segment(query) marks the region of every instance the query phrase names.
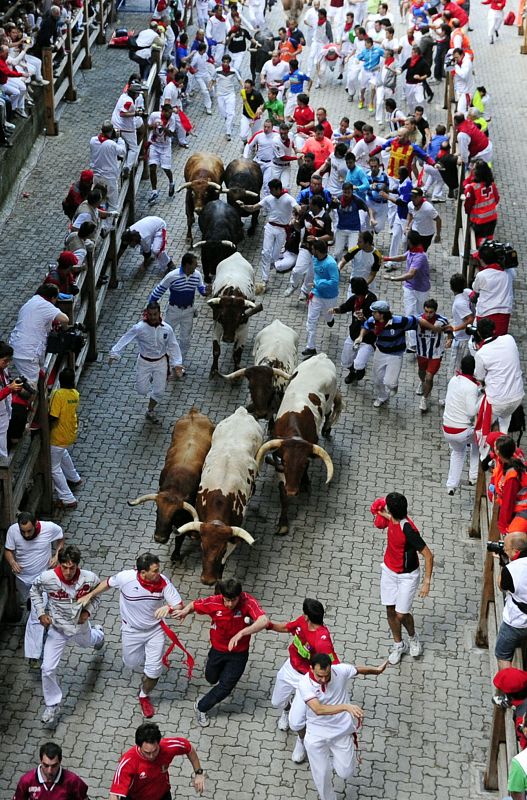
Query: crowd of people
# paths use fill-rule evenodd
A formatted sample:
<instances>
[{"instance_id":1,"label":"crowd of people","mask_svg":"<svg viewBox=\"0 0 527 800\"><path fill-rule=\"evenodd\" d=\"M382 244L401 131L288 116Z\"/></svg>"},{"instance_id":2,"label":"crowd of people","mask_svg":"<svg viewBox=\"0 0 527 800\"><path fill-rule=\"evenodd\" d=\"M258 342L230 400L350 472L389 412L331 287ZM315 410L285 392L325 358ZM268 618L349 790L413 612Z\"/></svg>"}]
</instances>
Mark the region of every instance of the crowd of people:
<instances>
[{"instance_id":1,"label":"crowd of people","mask_svg":"<svg viewBox=\"0 0 527 800\"><path fill-rule=\"evenodd\" d=\"M299 20L289 17L273 36L274 48L254 79L246 77L248 50L258 51L268 24L263 0L250 0L242 7L196 0L197 29L192 42L176 0L158 0L151 24L130 42L130 57L139 67L129 78L110 116L92 136L84 169L62 203L69 222L62 251L34 296L21 307L13 332L0 343L0 457L5 457L22 433L45 357L48 332L70 321L56 306L59 298L74 297L88 251L116 225L120 181L134 170L141 155L148 161L151 188L147 204L170 203L176 197L173 164L177 147L192 151L192 128L203 113L223 121L225 140L231 141L237 126L243 156L259 165L262 176L261 200L239 204L244 212L265 214L258 293L273 292L282 280L283 294L306 310L304 359L317 355L322 321L330 328L345 314L349 328L342 344L343 383L356 393L370 370L374 409L383 409L397 393L404 363L415 369L415 392L421 414L433 412L434 384L448 349L448 386L440 388L436 407L451 462L445 480L447 497L460 491L467 452L469 456L468 484L475 484L480 465L492 471L492 501L500 505L499 526L506 558L500 583L508 598L495 650L499 663L496 703L506 707L527 689L512 666L514 650L527 638L527 580L521 556L527 555L527 460L510 433L522 429L523 378L512 320L516 251L498 240L500 196L493 177L492 106L486 87L476 85L468 2L402 2L397 10L382 2L372 11L365 2L313 1ZM164 637L184 652L190 677L195 661L179 638L179 624L191 613L211 617L210 648L203 671L211 689L193 704L197 725L210 726L212 709L229 696L242 678L248 662L251 636L281 633L290 636L289 656L277 674L270 704L280 712L277 728L297 734L291 760L308 761L320 800L336 800L331 771L346 779L357 767L357 736L366 712L351 701L350 681L358 676L379 676L406 657L419 658L424 650L411 613L415 596L429 596L435 557L411 517L404 493L393 491L371 501L372 524L387 533L379 590L393 641L387 659L375 667L340 663L320 600L306 597L299 615L286 622L275 621L237 579L221 580L212 596L184 602L170 578L161 573L160 556L146 551L116 574L102 578L83 565L81 549L65 539L62 527L22 510L8 530L4 556L28 611L23 651L32 668L41 668L45 727L56 728L63 696L57 673L65 648L72 645L100 651L106 646L103 627L95 622L102 592L119 589L123 665L143 673L136 701L147 721L156 715L152 695L168 661ZM141 247L143 269L157 270L138 322L111 347L110 363L131 343L138 349L136 390L147 399L146 420L159 425L156 407L163 399L168 372L183 380L191 355L196 296L209 293L193 251L174 261L167 248L167 221L151 214L131 224L122 237L121 247ZM110 791L111 798L165 800L170 790L168 767L175 755L187 755L197 792L205 791L203 764L188 738L163 736L158 726L149 720L137 728L134 746L121 756ZM81 480L68 451L76 439L79 398L73 370L64 369L50 401L52 474L59 509L75 509ZM472 256L473 278L433 270L443 223L437 206L456 200L460 191L477 246ZM49 741L41 746L39 766L21 778L14 798L26 800L60 785L63 798L86 798L88 786L63 766L61 747ZM9 123L9 105L24 117L22 81L41 81L37 56L14 54L19 24L1 32L8 68L0 68L2 103ZM442 123L430 126L425 106L451 71L456 101L453 138ZM356 104L361 119L329 118L326 107L312 104L312 88L333 86L346 110ZM52 6L40 16L29 3L23 31L48 30L49 14L56 42L69 6ZM145 115L144 86L156 48L162 56L160 109ZM527 790L527 759L520 753L511 770L511 797L520 800ZM504 13L501 0L489 4L489 43L498 41ZM387 301L384 289L391 283L403 283L400 302ZM441 307L436 298L447 285L452 294L452 307ZM158 167L168 178L168 197L163 200L158 186ZM146 128L148 145L141 154L141 133ZM23 63L28 75L10 75ZM165 315L159 303L168 294ZM9 377L10 361L19 377ZM26 417L13 413L22 404ZM397 25L407 31L396 38Z\"/></svg>"}]
</instances>

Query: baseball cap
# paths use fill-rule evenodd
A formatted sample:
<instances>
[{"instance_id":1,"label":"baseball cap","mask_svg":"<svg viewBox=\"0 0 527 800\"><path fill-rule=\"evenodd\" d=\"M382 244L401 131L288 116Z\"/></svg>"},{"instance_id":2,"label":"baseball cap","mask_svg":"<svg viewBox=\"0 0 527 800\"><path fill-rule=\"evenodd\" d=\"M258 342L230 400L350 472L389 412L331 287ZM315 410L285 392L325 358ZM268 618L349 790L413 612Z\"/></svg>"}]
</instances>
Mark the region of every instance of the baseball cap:
<instances>
[{"instance_id":1,"label":"baseball cap","mask_svg":"<svg viewBox=\"0 0 527 800\"><path fill-rule=\"evenodd\" d=\"M385 313L390 311L390 307L388 302L383 300L378 300L371 304L370 308L372 311L376 311L381 313Z\"/></svg>"}]
</instances>

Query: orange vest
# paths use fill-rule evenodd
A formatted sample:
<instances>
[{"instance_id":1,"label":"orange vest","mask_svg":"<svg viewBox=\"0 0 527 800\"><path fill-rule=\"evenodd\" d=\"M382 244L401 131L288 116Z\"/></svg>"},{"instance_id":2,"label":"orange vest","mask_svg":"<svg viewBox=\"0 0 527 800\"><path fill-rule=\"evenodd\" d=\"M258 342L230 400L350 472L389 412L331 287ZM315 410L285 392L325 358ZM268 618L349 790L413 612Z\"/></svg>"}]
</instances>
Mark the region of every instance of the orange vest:
<instances>
[{"instance_id":1,"label":"orange vest","mask_svg":"<svg viewBox=\"0 0 527 800\"><path fill-rule=\"evenodd\" d=\"M470 211L470 222L476 225L482 225L497 219L497 205L495 196L493 186L487 186L483 183L473 183L471 189L474 195L474 203Z\"/></svg>"},{"instance_id":2,"label":"orange vest","mask_svg":"<svg viewBox=\"0 0 527 800\"><path fill-rule=\"evenodd\" d=\"M527 471L523 471L520 477L520 487L517 494L514 509L514 514L527 513ZM510 468L505 473L500 476L498 489L500 498L502 497L505 486L507 480L519 477L516 469Z\"/></svg>"}]
</instances>

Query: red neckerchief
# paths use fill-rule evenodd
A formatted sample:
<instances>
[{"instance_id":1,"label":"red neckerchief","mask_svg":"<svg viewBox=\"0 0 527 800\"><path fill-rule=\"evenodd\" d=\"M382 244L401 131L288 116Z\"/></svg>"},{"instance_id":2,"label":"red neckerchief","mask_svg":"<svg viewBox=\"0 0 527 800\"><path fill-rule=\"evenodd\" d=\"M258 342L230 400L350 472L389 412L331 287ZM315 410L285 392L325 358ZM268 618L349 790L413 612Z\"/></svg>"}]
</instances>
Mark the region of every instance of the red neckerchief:
<instances>
[{"instance_id":1,"label":"red neckerchief","mask_svg":"<svg viewBox=\"0 0 527 800\"><path fill-rule=\"evenodd\" d=\"M425 316L424 312L421 316L421 319L423 319L430 323L431 324L435 324L435 323L437 319L437 314L434 314L433 320L431 320L426 317Z\"/></svg>"},{"instance_id":2,"label":"red neckerchief","mask_svg":"<svg viewBox=\"0 0 527 800\"><path fill-rule=\"evenodd\" d=\"M110 137L105 137L103 134L99 134L98 137L99 142L102 143L110 139L108 138Z\"/></svg>"},{"instance_id":3,"label":"red neckerchief","mask_svg":"<svg viewBox=\"0 0 527 800\"><path fill-rule=\"evenodd\" d=\"M362 134L354 133L353 136L354 140L357 142L361 141L363 139L363 135Z\"/></svg>"},{"instance_id":4,"label":"red neckerchief","mask_svg":"<svg viewBox=\"0 0 527 800\"><path fill-rule=\"evenodd\" d=\"M344 197L344 195L342 195L340 199L341 207L345 209L345 208L349 207L352 204L354 197L353 193L350 198Z\"/></svg>"},{"instance_id":5,"label":"red neckerchief","mask_svg":"<svg viewBox=\"0 0 527 800\"><path fill-rule=\"evenodd\" d=\"M414 40L414 34L412 33L413 34L408 34L407 37L409 43L412 44Z\"/></svg>"},{"instance_id":6,"label":"red neckerchief","mask_svg":"<svg viewBox=\"0 0 527 800\"><path fill-rule=\"evenodd\" d=\"M79 577L80 573L80 569L78 566L72 579L69 580L65 578L63 574L61 565L59 565L53 569L54 572L57 576L61 582L67 585L72 586L75 584Z\"/></svg>"},{"instance_id":7,"label":"red neckerchief","mask_svg":"<svg viewBox=\"0 0 527 800\"><path fill-rule=\"evenodd\" d=\"M463 377L469 380L475 384L479 386L479 381L472 375L467 374L463 373L460 371L456 370L456 375L462 377Z\"/></svg>"},{"instance_id":8,"label":"red neckerchief","mask_svg":"<svg viewBox=\"0 0 527 800\"><path fill-rule=\"evenodd\" d=\"M152 327L157 327L162 324L162 319L160 315L160 321L157 323L151 323L148 319L147 311L145 310L143 313L142 318L146 323Z\"/></svg>"},{"instance_id":9,"label":"red neckerchief","mask_svg":"<svg viewBox=\"0 0 527 800\"><path fill-rule=\"evenodd\" d=\"M223 65L222 63L222 70L223 74L227 75L230 74L230 66L228 65Z\"/></svg>"},{"instance_id":10,"label":"red neckerchief","mask_svg":"<svg viewBox=\"0 0 527 800\"><path fill-rule=\"evenodd\" d=\"M286 195L284 194L288 194L288 190L286 189L282 189L280 195L281 196Z\"/></svg>"},{"instance_id":11,"label":"red neckerchief","mask_svg":"<svg viewBox=\"0 0 527 800\"><path fill-rule=\"evenodd\" d=\"M414 67L418 62L420 60L420 56L418 55L414 55L410 57L410 67Z\"/></svg>"},{"instance_id":12,"label":"red neckerchief","mask_svg":"<svg viewBox=\"0 0 527 800\"><path fill-rule=\"evenodd\" d=\"M497 336L493 336L484 340L480 343L478 344L477 348L480 349L485 345L488 343L495 341L498 337Z\"/></svg>"},{"instance_id":13,"label":"red neckerchief","mask_svg":"<svg viewBox=\"0 0 527 800\"><path fill-rule=\"evenodd\" d=\"M311 667L309 669L309 675L312 680L319 685L322 691L325 692L327 687L326 683L325 685L319 683Z\"/></svg>"},{"instance_id":14,"label":"red neckerchief","mask_svg":"<svg viewBox=\"0 0 527 800\"><path fill-rule=\"evenodd\" d=\"M240 30L240 26L236 25L233 25L230 30L229 33L230 34L236 33Z\"/></svg>"},{"instance_id":15,"label":"red neckerchief","mask_svg":"<svg viewBox=\"0 0 527 800\"><path fill-rule=\"evenodd\" d=\"M424 253L425 252L424 249L423 245L419 244L409 248L409 251L413 253L423 252Z\"/></svg>"},{"instance_id":16,"label":"red neckerchief","mask_svg":"<svg viewBox=\"0 0 527 800\"><path fill-rule=\"evenodd\" d=\"M327 18L320 18L319 16L318 21L318 25L319 27L327 23Z\"/></svg>"},{"instance_id":17,"label":"red neckerchief","mask_svg":"<svg viewBox=\"0 0 527 800\"><path fill-rule=\"evenodd\" d=\"M365 302L365 296L355 296L354 305L354 311L356 311L360 310L363 306Z\"/></svg>"},{"instance_id":18,"label":"red neckerchief","mask_svg":"<svg viewBox=\"0 0 527 800\"><path fill-rule=\"evenodd\" d=\"M388 57L386 58L385 59L385 66L389 66L390 65L395 61L394 57Z\"/></svg>"},{"instance_id":19,"label":"red neckerchief","mask_svg":"<svg viewBox=\"0 0 527 800\"><path fill-rule=\"evenodd\" d=\"M221 22L225 22L226 21L224 17L223 16L217 17L215 15L215 19L216 19Z\"/></svg>"},{"instance_id":20,"label":"red neckerchief","mask_svg":"<svg viewBox=\"0 0 527 800\"><path fill-rule=\"evenodd\" d=\"M167 127L166 126L169 121L170 117L167 117L163 111L160 112L160 116L161 122L163 127Z\"/></svg>"},{"instance_id":21,"label":"red neckerchief","mask_svg":"<svg viewBox=\"0 0 527 800\"><path fill-rule=\"evenodd\" d=\"M344 28L344 32L349 32L353 27L353 23L349 22L351 23L345 23Z\"/></svg>"},{"instance_id":22,"label":"red neckerchief","mask_svg":"<svg viewBox=\"0 0 527 800\"><path fill-rule=\"evenodd\" d=\"M374 327L374 333L377 337L378 336L382 333L386 326L387 322L383 320L384 321L375 322Z\"/></svg>"},{"instance_id":23,"label":"red neckerchief","mask_svg":"<svg viewBox=\"0 0 527 800\"><path fill-rule=\"evenodd\" d=\"M485 269L491 269L502 272L505 271L503 267L496 263L494 264L487 264L482 268ZM479 270L482 271L484 270Z\"/></svg>"},{"instance_id":24,"label":"red neckerchief","mask_svg":"<svg viewBox=\"0 0 527 800\"><path fill-rule=\"evenodd\" d=\"M161 575L158 576L158 580L156 582L152 582L146 581L141 577L139 572L136 573L137 580L141 587L152 593L161 592L167 585L167 583Z\"/></svg>"}]
</instances>

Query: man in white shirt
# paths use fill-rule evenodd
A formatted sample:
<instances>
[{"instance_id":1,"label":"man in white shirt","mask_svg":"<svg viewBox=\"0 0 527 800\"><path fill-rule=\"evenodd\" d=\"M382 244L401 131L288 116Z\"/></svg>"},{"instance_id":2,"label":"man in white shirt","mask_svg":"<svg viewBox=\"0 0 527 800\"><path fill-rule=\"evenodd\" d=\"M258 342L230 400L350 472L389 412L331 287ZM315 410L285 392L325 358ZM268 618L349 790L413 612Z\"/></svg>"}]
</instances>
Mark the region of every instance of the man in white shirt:
<instances>
[{"instance_id":1,"label":"man in white shirt","mask_svg":"<svg viewBox=\"0 0 527 800\"><path fill-rule=\"evenodd\" d=\"M450 287L455 296L452 305L452 325L453 339L451 347L451 353L449 371L450 376L454 375L461 365L461 361L468 352L468 348L470 336L466 329L468 325L473 324L475 316L474 308L470 299L471 291L467 286L464 276L460 273L456 273L450 277Z\"/></svg>"},{"instance_id":2,"label":"man in white shirt","mask_svg":"<svg viewBox=\"0 0 527 800\"><path fill-rule=\"evenodd\" d=\"M120 592L120 605L123 663L132 670L141 669L143 673L138 699L143 715L147 718L154 717L155 711L149 697L161 675L163 667L163 655L167 626L159 620L166 612L172 617L176 610L183 608L183 603L178 591L168 578L160 572L159 557L147 551L136 559L136 568L122 571L104 580L88 595L81 600L83 605L91 603L100 594L114 588L118 588Z\"/></svg>"},{"instance_id":3,"label":"man in white shirt","mask_svg":"<svg viewBox=\"0 0 527 800\"><path fill-rule=\"evenodd\" d=\"M430 202L426 200L422 189L418 188L414 188L411 192L412 199L408 206L408 215L406 228L407 232L413 230L419 234L425 253L429 248L432 240L438 244L441 240L441 235L442 221L436 209Z\"/></svg>"},{"instance_id":4,"label":"man in white shirt","mask_svg":"<svg viewBox=\"0 0 527 800\"><path fill-rule=\"evenodd\" d=\"M472 288L477 295L476 308L476 319L487 318L492 318L495 324L495 335L499 336L508 333L514 298L513 291L513 283L517 271L513 268L505 268L498 262L499 244L492 240L483 242L479 250L479 256L480 268L475 277Z\"/></svg>"},{"instance_id":5,"label":"man in white shirt","mask_svg":"<svg viewBox=\"0 0 527 800\"><path fill-rule=\"evenodd\" d=\"M121 162L126 156L126 144L123 138L116 131L110 120L106 120L102 125L100 134L90 139L90 166L94 174L94 183L100 183L106 186L107 194L108 212L118 212L118 204L119 192L118 181L121 168ZM103 226L112 225L111 219L103 221Z\"/></svg>"},{"instance_id":6,"label":"man in white shirt","mask_svg":"<svg viewBox=\"0 0 527 800\"><path fill-rule=\"evenodd\" d=\"M38 383L39 372L44 362L48 335L55 321L63 327L69 324L69 317L59 310L56 305L59 292L58 287L52 284L43 284L37 290L34 296L20 308L15 326L9 337L9 343L13 349L12 361L14 368L34 386Z\"/></svg>"},{"instance_id":7,"label":"man in white shirt","mask_svg":"<svg viewBox=\"0 0 527 800\"><path fill-rule=\"evenodd\" d=\"M306 731L304 741L312 775L320 800L336 800L337 796L332 785L332 770L345 780L354 774L357 761L357 732L364 717L364 712L359 706L351 704L348 682L358 675L380 675L386 668L388 661L383 662L379 667L358 667L344 663L332 665L331 656L321 652L312 659L310 672L298 679L297 696L304 701L304 708L297 702L293 703L289 716L290 729L299 732Z\"/></svg>"},{"instance_id":8,"label":"man in white shirt","mask_svg":"<svg viewBox=\"0 0 527 800\"><path fill-rule=\"evenodd\" d=\"M230 55L226 54L222 58L221 66L215 70L215 75L214 82L216 89L216 95L219 113L223 117L225 124L225 136L228 142L232 137L232 127L235 114L236 95L238 90L243 88L243 82L238 72L231 65L232 59Z\"/></svg>"},{"instance_id":9,"label":"man in white shirt","mask_svg":"<svg viewBox=\"0 0 527 800\"><path fill-rule=\"evenodd\" d=\"M212 101L210 93L211 73L207 53L207 43L201 42L197 50L191 54L189 65L192 79L189 83L192 85L196 83L200 90L207 115L212 115Z\"/></svg>"},{"instance_id":10,"label":"man in white shirt","mask_svg":"<svg viewBox=\"0 0 527 800\"><path fill-rule=\"evenodd\" d=\"M286 239L286 229L291 220L293 210L300 211L300 207L292 196L283 190L282 182L278 179L272 179L269 183L269 194L256 204L252 205L244 205L239 201L240 207L245 211L252 213L261 209L268 213L268 218L264 228L264 235L260 263L263 287L265 292L268 284L270 271L285 245Z\"/></svg>"},{"instance_id":11,"label":"man in white shirt","mask_svg":"<svg viewBox=\"0 0 527 800\"><path fill-rule=\"evenodd\" d=\"M455 48L452 53L454 64L453 72L454 74L454 92L457 105L456 109L458 113L466 114L471 104L471 99L475 91L475 81L473 71L474 67L471 55L459 48Z\"/></svg>"},{"instance_id":12,"label":"man in white shirt","mask_svg":"<svg viewBox=\"0 0 527 800\"><path fill-rule=\"evenodd\" d=\"M356 159L356 164L366 171L369 167L369 160L371 151L385 143L386 139L376 135L371 125L368 124L363 126L363 138L353 146L352 151ZM380 153L385 163L389 157L385 150Z\"/></svg>"},{"instance_id":13,"label":"man in white shirt","mask_svg":"<svg viewBox=\"0 0 527 800\"><path fill-rule=\"evenodd\" d=\"M42 652L44 629L35 613L34 606L28 601L31 586L38 576L48 568L54 568L58 562L58 555L64 544L63 532L61 527L49 521L39 521L32 512L20 512L17 516L17 522L10 526L7 531L4 553L4 558L15 577L18 592L23 602L29 604L29 616L26 623L24 646L24 657L29 659L32 666L38 662ZM52 546L55 541L54 553Z\"/></svg>"},{"instance_id":14,"label":"man in white shirt","mask_svg":"<svg viewBox=\"0 0 527 800\"><path fill-rule=\"evenodd\" d=\"M224 53L226 40L228 29L227 22L223 15L223 10L221 5L216 5L213 14L209 19L206 25L205 32L206 37L215 41L217 43L211 47L213 57L216 64L220 64Z\"/></svg>"},{"instance_id":15,"label":"man in white shirt","mask_svg":"<svg viewBox=\"0 0 527 800\"><path fill-rule=\"evenodd\" d=\"M154 258L160 270L168 271L174 268L174 263L166 251L167 229L165 220L156 216L147 216L132 224L122 235L121 242L122 247L129 246L133 247L140 246L143 256L142 268L146 269Z\"/></svg>"},{"instance_id":16,"label":"man in white shirt","mask_svg":"<svg viewBox=\"0 0 527 800\"><path fill-rule=\"evenodd\" d=\"M264 88L276 88L278 91L278 99L282 100L284 82L289 74L289 67L287 62L281 60L279 51L275 51L272 55L271 59L265 62L260 73L260 91Z\"/></svg>"},{"instance_id":17,"label":"man in white shirt","mask_svg":"<svg viewBox=\"0 0 527 800\"><path fill-rule=\"evenodd\" d=\"M123 177L127 178L131 168L136 164L139 154L140 148L137 139L137 133L143 125L142 117L142 113L136 105L136 102L142 90L141 84L132 83L128 88L128 90L122 93L117 102L111 117L111 122L115 130L120 132L121 137L125 140L128 150L126 158L125 166L123 170Z\"/></svg>"},{"instance_id":18,"label":"man in white shirt","mask_svg":"<svg viewBox=\"0 0 527 800\"><path fill-rule=\"evenodd\" d=\"M446 485L449 496L454 495L461 482L461 477L467 451L470 447L469 478L470 483L474 484L477 480L479 461L479 453L474 434L474 425L480 401L480 395L477 382L474 378L475 361L473 356L469 354L463 357L460 364L460 373L454 375L449 381L446 394L443 418L443 435L450 448L450 465Z\"/></svg>"},{"instance_id":19,"label":"man in white shirt","mask_svg":"<svg viewBox=\"0 0 527 800\"><path fill-rule=\"evenodd\" d=\"M475 357L475 379L485 383L485 401L489 403L492 409L492 421L498 420L499 431L507 433L512 414L521 403L524 396L524 388L518 348L514 339L510 334L495 336L495 322L489 318L484 318L477 321L477 333L478 347Z\"/></svg>"},{"instance_id":20,"label":"man in white shirt","mask_svg":"<svg viewBox=\"0 0 527 800\"><path fill-rule=\"evenodd\" d=\"M172 107L174 112L173 116L175 121L175 127L179 146L185 148L189 147L187 140L187 134L181 122L179 112L183 110L183 105L182 98L184 82L184 77L180 77L181 73L177 73L174 80L168 81L163 91L160 101L160 109L165 103L169 103Z\"/></svg>"},{"instance_id":21,"label":"man in white shirt","mask_svg":"<svg viewBox=\"0 0 527 800\"><path fill-rule=\"evenodd\" d=\"M145 81L148 76L152 60L152 49L156 49L163 50L165 45L165 38L163 32L164 28L154 20L150 24L149 28L139 32L136 38L137 49L131 53L130 58L140 66L141 79Z\"/></svg>"},{"instance_id":22,"label":"man in white shirt","mask_svg":"<svg viewBox=\"0 0 527 800\"><path fill-rule=\"evenodd\" d=\"M243 152L244 158L253 160L258 163L262 171L263 180L262 191L262 195L266 196L269 192L268 186L272 173L276 138L271 120L268 119L264 121L263 130L257 132L248 140Z\"/></svg>"},{"instance_id":23,"label":"man in white shirt","mask_svg":"<svg viewBox=\"0 0 527 800\"><path fill-rule=\"evenodd\" d=\"M148 118L149 142L148 154L149 174L151 185L151 192L148 202L149 206L155 204L160 196L157 187L157 169L158 165L164 171L169 181L168 197L173 197L175 190L172 168L172 149L171 140L177 136L176 129L176 115L174 115L172 107L169 103L164 103L160 111L153 111Z\"/></svg>"}]
</instances>

